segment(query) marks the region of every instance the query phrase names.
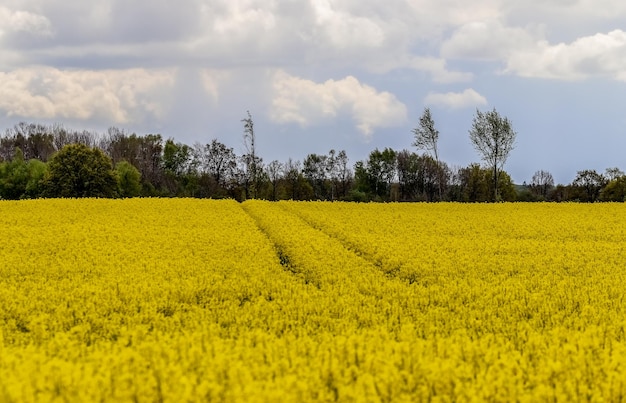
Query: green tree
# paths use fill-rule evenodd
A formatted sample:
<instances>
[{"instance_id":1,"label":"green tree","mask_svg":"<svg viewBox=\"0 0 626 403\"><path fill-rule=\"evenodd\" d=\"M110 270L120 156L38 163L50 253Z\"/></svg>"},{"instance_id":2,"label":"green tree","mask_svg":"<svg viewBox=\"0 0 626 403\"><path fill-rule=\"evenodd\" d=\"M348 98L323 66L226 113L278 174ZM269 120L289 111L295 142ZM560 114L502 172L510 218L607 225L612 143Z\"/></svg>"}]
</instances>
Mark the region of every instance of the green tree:
<instances>
[{"instance_id":1,"label":"green tree","mask_svg":"<svg viewBox=\"0 0 626 403\"><path fill-rule=\"evenodd\" d=\"M141 174L138 169L128 162L126 161L121 161L116 164L115 168L118 184L118 192L121 197L136 197L140 195L142 190L141 179Z\"/></svg>"},{"instance_id":2,"label":"green tree","mask_svg":"<svg viewBox=\"0 0 626 403\"><path fill-rule=\"evenodd\" d=\"M190 146L180 143L175 143L173 139L168 139L165 143L163 151L163 166L166 172L167 173L176 177L182 176L188 173L189 171L192 153Z\"/></svg>"},{"instance_id":3,"label":"green tree","mask_svg":"<svg viewBox=\"0 0 626 403\"><path fill-rule=\"evenodd\" d=\"M511 122L506 118L501 117L495 109L484 113L477 110L473 122L471 130L469 131L470 139L475 149L481 154L481 158L485 161L492 170L493 190L494 202L499 199L498 186L499 174L505 163L510 152L514 147L516 132L513 130Z\"/></svg>"},{"instance_id":4,"label":"green tree","mask_svg":"<svg viewBox=\"0 0 626 403\"><path fill-rule=\"evenodd\" d=\"M13 159L9 162L0 163L0 198L5 199L19 199L40 197L42 194L42 181L47 171L47 165L36 159L32 159L26 162L19 146L15 151Z\"/></svg>"},{"instance_id":5,"label":"green tree","mask_svg":"<svg viewBox=\"0 0 626 403\"><path fill-rule=\"evenodd\" d=\"M600 192L600 200L605 201L626 202L626 175L622 175L617 177L609 182Z\"/></svg>"},{"instance_id":6,"label":"green tree","mask_svg":"<svg viewBox=\"0 0 626 403\"><path fill-rule=\"evenodd\" d=\"M580 201L589 202L595 202L598 198L602 189L607 183L606 177L594 170L583 170L577 172L577 176L571 185L579 197Z\"/></svg>"},{"instance_id":7,"label":"green tree","mask_svg":"<svg viewBox=\"0 0 626 403\"><path fill-rule=\"evenodd\" d=\"M478 163L474 163L466 167L460 169L458 175L459 177L460 201L469 202L481 202L488 201L489 197L489 186L485 178L485 171Z\"/></svg>"},{"instance_id":8,"label":"green tree","mask_svg":"<svg viewBox=\"0 0 626 403\"><path fill-rule=\"evenodd\" d=\"M510 202L516 201L517 197L517 193L515 187L511 178L506 171L499 171L498 187L498 191L499 201ZM493 173L494 172L488 169L484 170L485 182L488 184L489 194L493 194L495 192L493 190L494 182L492 178Z\"/></svg>"},{"instance_id":9,"label":"green tree","mask_svg":"<svg viewBox=\"0 0 626 403\"><path fill-rule=\"evenodd\" d=\"M45 179L48 172L48 164L36 159L32 159L27 162L29 177L23 196L23 198L36 198L44 195L45 187Z\"/></svg>"},{"instance_id":10,"label":"green tree","mask_svg":"<svg viewBox=\"0 0 626 403\"><path fill-rule=\"evenodd\" d=\"M372 200L388 200L395 196L399 197L399 195L393 195L392 186L397 175L397 152L390 148L385 148L382 152L377 148L370 153L367 162L359 161L354 165L354 178L357 191L367 194Z\"/></svg>"},{"instance_id":11,"label":"green tree","mask_svg":"<svg viewBox=\"0 0 626 403\"><path fill-rule=\"evenodd\" d=\"M12 161L3 163L0 167L0 198L7 199L20 199L25 192L29 177L28 167L21 149L19 147L15 149Z\"/></svg>"},{"instance_id":12,"label":"green tree","mask_svg":"<svg viewBox=\"0 0 626 403\"><path fill-rule=\"evenodd\" d=\"M64 147L52 157L49 163L49 171L45 185L45 194L50 197L115 197L117 188L117 180L112 165L111 159L99 149L80 144L71 144Z\"/></svg>"}]
</instances>

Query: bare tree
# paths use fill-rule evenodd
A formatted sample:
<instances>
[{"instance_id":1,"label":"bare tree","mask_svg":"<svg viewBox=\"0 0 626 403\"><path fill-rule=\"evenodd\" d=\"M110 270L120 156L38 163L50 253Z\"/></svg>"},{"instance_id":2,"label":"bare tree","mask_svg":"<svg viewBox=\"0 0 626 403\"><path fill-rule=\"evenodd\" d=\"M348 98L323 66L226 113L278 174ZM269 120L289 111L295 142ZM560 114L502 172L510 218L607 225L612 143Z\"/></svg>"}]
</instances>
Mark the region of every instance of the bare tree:
<instances>
[{"instance_id":1,"label":"bare tree","mask_svg":"<svg viewBox=\"0 0 626 403\"><path fill-rule=\"evenodd\" d=\"M533 193L544 198L547 198L548 191L554 187L554 180L552 174L548 172L543 170L539 170L533 175L530 186Z\"/></svg>"},{"instance_id":2,"label":"bare tree","mask_svg":"<svg viewBox=\"0 0 626 403\"><path fill-rule=\"evenodd\" d=\"M277 199L277 188L278 182L281 178L282 173L283 169L283 164L276 160L274 160L268 164L266 168L267 175L272 185L272 198L275 202Z\"/></svg>"},{"instance_id":3,"label":"bare tree","mask_svg":"<svg viewBox=\"0 0 626 403\"><path fill-rule=\"evenodd\" d=\"M498 184L499 174L514 146L516 135L508 118L500 116L494 107L493 111L484 112L476 111L471 130L469 131L470 139L475 149L480 153L482 158L492 170L493 174L494 188L494 201L498 201Z\"/></svg>"},{"instance_id":4,"label":"bare tree","mask_svg":"<svg viewBox=\"0 0 626 403\"><path fill-rule=\"evenodd\" d=\"M607 168L604 175L608 181L612 181L620 178L624 176L625 174L623 171L616 167L612 167L614 168Z\"/></svg>"},{"instance_id":5,"label":"bare tree","mask_svg":"<svg viewBox=\"0 0 626 403\"><path fill-rule=\"evenodd\" d=\"M303 175L303 164L298 160L293 161L290 157L283 166L283 176L285 183L287 197L293 200L301 199L306 196L304 193L308 193L305 184L306 184L306 180Z\"/></svg>"}]
</instances>

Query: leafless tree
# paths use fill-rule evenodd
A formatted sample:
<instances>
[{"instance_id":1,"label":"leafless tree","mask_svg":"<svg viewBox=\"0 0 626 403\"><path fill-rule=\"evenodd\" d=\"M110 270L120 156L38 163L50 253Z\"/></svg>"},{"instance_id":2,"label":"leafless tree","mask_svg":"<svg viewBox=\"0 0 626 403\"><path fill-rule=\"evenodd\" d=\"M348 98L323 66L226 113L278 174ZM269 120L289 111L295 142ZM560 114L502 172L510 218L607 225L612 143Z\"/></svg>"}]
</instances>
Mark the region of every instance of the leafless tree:
<instances>
[{"instance_id":1,"label":"leafless tree","mask_svg":"<svg viewBox=\"0 0 626 403\"><path fill-rule=\"evenodd\" d=\"M537 195L546 198L550 189L554 188L554 180L552 174L544 170L540 170L536 171L531 180L530 187L532 192Z\"/></svg>"},{"instance_id":2,"label":"leafless tree","mask_svg":"<svg viewBox=\"0 0 626 403\"><path fill-rule=\"evenodd\" d=\"M273 160L267 165L266 170L269 179L272 185L272 200L277 200L277 190L278 182L281 178L283 168L283 164L277 160Z\"/></svg>"}]
</instances>

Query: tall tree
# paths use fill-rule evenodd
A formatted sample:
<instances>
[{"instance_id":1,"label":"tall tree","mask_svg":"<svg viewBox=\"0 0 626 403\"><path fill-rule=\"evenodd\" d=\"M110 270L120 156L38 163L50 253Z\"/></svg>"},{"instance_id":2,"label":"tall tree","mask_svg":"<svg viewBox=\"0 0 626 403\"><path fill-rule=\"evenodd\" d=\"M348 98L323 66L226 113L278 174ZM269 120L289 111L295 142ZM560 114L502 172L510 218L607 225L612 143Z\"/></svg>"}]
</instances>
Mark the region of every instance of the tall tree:
<instances>
[{"instance_id":1,"label":"tall tree","mask_svg":"<svg viewBox=\"0 0 626 403\"><path fill-rule=\"evenodd\" d=\"M115 197L117 189L117 179L114 172L111 159L99 149L89 147L83 144L72 144L66 146L51 158L49 162L49 174L46 180L46 194L51 197Z\"/></svg>"},{"instance_id":2,"label":"tall tree","mask_svg":"<svg viewBox=\"0 0 626 403\"><path fill-rule=\"evenodd\" d=\"M425 108L419 122L419 126L413 129L414 137L414 141L413 145L419 150L424 150L428 152L432 152L438 166L439 163L437 144L439 136L439 132L435 127L431 112L429 108ZM438 187L439 199L442 199L442 179L440 175L438 177Z\"/></svg>"},{"instance_id":3,"label":"tall tree","mask_svg":"<svg viewBox=\"0 0 626 403\"><path fill-rule=\"evenodd\" d=\"M494 194L494 201L498 201L498 184L499 174L515 144L516 132L513 130L512 125L508 118L500 116L494 107L493 111L482 112L477 110L473 122L471 130L469 131L470 139L475 149L481 154L481 158L485 161L492 170L492 174Z\"/></svg>"},{"instance_id":4,"label":"tall tree","mask_svg":"<svg viewBox=\"0 0 626 403\"><path fill-rule=\"evenodd\" d=\"M256 141L254 129L254 123L251 115L249 111L247 111L247 117L241 120L244 124L244 145L247 153L243 157L243 161L246 168L245 176L246 188L246 197L257 198L257 191L259 175L260 161L256 154Z\"/></svg>"},{"instance_id":5,"label":"tall tree","mask_svg":"<svg viewBox=\"0 0 626 403\"><path fill-rule=\"evenodd\" d=\"M349 166L349 162L347 154L345 150L341 150L334 158L335 163L334 164L336 174L337 186L337 197L346 197L350 186L352 181L352 173Z\"/></svg>"}]
</instances>

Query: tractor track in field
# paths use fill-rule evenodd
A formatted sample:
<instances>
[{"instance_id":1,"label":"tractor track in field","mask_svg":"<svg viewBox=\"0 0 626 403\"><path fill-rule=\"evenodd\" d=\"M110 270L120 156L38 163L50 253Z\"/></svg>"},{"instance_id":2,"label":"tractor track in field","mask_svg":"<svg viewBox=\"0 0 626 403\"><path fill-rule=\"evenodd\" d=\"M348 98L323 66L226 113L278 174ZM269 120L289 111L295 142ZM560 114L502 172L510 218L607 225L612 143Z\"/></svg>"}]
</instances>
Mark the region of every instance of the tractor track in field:
<instances>
[{"instance_id":1,"label":"tractor track in field","mask_svg":"<svg viewBox=\"0 0 626 403\"><path fill-rule=\"evenodd\" d=\"M313 285L319 289L320 287L318 283L312 279L310 273L305 269L295 264L287 251L287 247L278 241L269 232L254 213L249 211L249 210L245 204L241 204L242 209L246 215L248 215L253 221L257 229L267 238L274 248L276 252L276 257L279 263L283 268L286 271L295 277L302 280L305 285Z\"/></svg>"},{"instance_id":2,"label":"tractor track in field","mask_svg":"<svg viewBox=\"0 0 626 403\"><path fill-rule=\"evenodd\" d=\"M287 209L284 205L278 204L281 209L282 210L287 213L296 216L310 227L319 231L340 244L347 250L371 264L383 272L387 277L399 277L398 274L400 267L387 267L381 260L376 258L375 256L361 248L355 243L345 240L333 233L327 230L324 226L308 217L307 217L294 209Z\"/></svg>"}]
</instances>

